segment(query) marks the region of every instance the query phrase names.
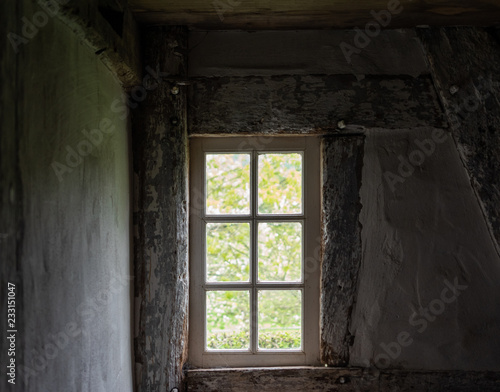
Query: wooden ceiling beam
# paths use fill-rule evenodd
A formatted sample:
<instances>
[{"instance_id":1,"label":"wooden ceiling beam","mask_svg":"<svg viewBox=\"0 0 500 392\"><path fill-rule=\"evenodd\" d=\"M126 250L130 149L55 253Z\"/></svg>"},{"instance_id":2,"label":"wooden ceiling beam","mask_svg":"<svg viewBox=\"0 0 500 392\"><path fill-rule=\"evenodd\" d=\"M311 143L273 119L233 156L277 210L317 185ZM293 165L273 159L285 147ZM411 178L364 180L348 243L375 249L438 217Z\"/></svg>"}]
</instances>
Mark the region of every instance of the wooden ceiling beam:
<instances>
[{"instance_id":1,"label":"wooden ceiling beam","mask_svg":"<svg viewBox=\"0 0 500 392\"><path fill-rule=\"evenodd\" d=\"M461 25L492 26L500 23L500 2L496 0L466 0L459 2L447 0L430 0L426 1L406 0L361 0L354 2L350 0L316 0L304 1L282 0L216 0L212 1L202 0L131 0L129 4L138 21L145 24L187 25L193 28L206 29L314 29L332 28L345 29L358 27L362 28L368 23L376 20L375 14L393 9L401 12L391 12L391 18L387 28L398 28L413 27L422 25L441 26Z\"/></svg>"}]
</instances>

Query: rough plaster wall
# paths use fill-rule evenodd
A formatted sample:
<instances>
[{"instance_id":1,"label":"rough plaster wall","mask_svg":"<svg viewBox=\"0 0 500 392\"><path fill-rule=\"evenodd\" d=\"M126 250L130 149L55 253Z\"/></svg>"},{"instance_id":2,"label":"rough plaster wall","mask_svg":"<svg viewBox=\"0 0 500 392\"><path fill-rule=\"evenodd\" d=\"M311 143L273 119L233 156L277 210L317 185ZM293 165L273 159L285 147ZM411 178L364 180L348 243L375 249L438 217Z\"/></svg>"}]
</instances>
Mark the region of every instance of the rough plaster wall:
<instances>
[{"instance_id":1,"label":"rough plaster wall","mask_svg":"<svg viewBox=\"0 0 500 392\"><path fill-rule=\"evenodd\" d=\"M416 369L500 370L498 330L500 326L500 261L477 199L452 138L442 130L416 129L395 131L371 130L366 137L361 191L362 263L358 284L358 294L350 331L355 338L350 355L350 365ZM463 286L455 300L444 301L442 295L446 280ZM425 161L410 176L411 169L398 166L403 159L421 160ZM432 139L434 134L434 152L428 143L428 155L416 153L421 149L417 143ZM410 317L429 305L433 308L425 325L422 321L425 316ZM390 345L393 354L389 361L378 355L385 352L381 344ZM394 192L386 178L389 171L403 179L393 184ZM410 335L401 339L405 344L399 351L392 342L398 342L398 335L405 331ZM447 300L454 296L447 291Z\"/></svg>"},{"instance_id":2,"label":"rough plaster wall","mask_svg":"<svg viewBox=\"0 0 500 392\"><path fill-rule=\"evenodd\" d=\"M16 55L5 41L7 31L18 29L18 18L3 20L2 15L17 15L19 5L14 2L0 2L0 43L0 76L1 80L0 97L0 216L0 325L2 326L0 350L0 361L2 368L0 375L0 389L7 390L7 377L4 371L4 364L7 365L7 342L4 328L7 324L7 281L18 281L17 277L21 272L21 266L20 248L18 239L22 234L22 205L18 197L21 191L21 180L19 174L18 150L19 138L16 127L17 125L16 110L17 96L19 95L16 69L17 61ZM22 290L17 294L17 311L19 315L23 312ZM18 350L18 358L22 360L22 350ZM23 325L19 323L19 332L24 331Z\"/></svg>"},{"instance_id":3,"label":"rough plaster wall","mask_svg":"<svg viewBox=\"0 0 500 392\"><path fill-rule=\"evenodd\" d=\"M2 224L1 253L2 259L0 320L3 329L6 324L6 281L17 283L17 341L18 375L14 389L7 384L4 370L1 375L1 390L30 391L85 391L100 392L132 390L132 374L130 252L130 213L128 135L127 120L111 110L111 102L122 95L120 84L95 55L84 46L64 24L55 19L51 19L14 57L9 44L3 41L1 59L2 96L1 117L2 176L0 180L2 195ZM55 161L66 165L67 148L77 149L85 137L82 131L96 129L105 117L110 121L103 129L112 130L92 147L92 152L68 172L62 173L60 182L51 165ZM29 1L12 6L13 2L1 2L2 30L0 36L4 39L8 31L20 32L22 16L30 17L41 8ZM2 339L0 357L5 364L6 340Z\"/></svg>"},{"instance_id":4,"label":"rough plaster wall","mask_svg":"<svg viewBox=\"0 0 500 392\"><path fill-rule=\"evenodd\" d=\"M85 46L94 51L103 64L116 75L124 87L129 88L138 84L140 71L139 40L138 27L133 16L127 6L127 0L37 0L38 7L36 11L48 12L51 17L59 20L69 28ZM104 18L102 8L115 10L114 18ZM120 20L122 28L115 31L111 23L118 25Z\"/></svg>"}]
</instances>

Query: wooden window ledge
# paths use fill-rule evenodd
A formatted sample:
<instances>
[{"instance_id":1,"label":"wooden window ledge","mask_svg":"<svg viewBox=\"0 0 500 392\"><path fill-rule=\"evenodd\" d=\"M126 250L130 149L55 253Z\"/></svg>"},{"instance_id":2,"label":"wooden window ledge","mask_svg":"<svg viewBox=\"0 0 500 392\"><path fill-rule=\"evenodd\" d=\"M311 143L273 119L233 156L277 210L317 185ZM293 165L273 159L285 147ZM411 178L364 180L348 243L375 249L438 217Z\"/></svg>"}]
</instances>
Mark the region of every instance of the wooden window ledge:
<instances>
[{"instance_id":1,"label":"wooden window ledge","mask_svg":"<svg viewBox=\"0 0 500 392\"><path fill-rule=\"evenodd\" d=\"M206 369L192 369L187 371L187 392L305 392L313 392L348 391L356 392L409 391L454 391L459 390L466 391L487 391L500 390L500 372L488 371L481 372L475 371L442 371L400 370L385 370L353 368L319 367L268 367L266 368L228 368Z\"/></svg>"}]
</instances>

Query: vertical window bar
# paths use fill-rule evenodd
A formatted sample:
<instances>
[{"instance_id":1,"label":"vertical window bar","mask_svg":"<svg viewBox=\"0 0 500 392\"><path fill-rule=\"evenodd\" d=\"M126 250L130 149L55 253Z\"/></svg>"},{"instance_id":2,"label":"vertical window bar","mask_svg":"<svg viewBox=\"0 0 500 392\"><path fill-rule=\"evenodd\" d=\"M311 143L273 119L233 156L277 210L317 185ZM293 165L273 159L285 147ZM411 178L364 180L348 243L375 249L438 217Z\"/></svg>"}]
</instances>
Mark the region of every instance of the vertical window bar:
<instances>
[{"instance_id":1,"label":"vertical window bar","mask_svg":"<svg viewBox=\"0 0 500 392\"><path fill-rule=\"evenodd\" d=\"M207 172L207 155L203 150L203 167L201 171L201 184L203 197L201 211L201 243L201 282L204 288L201 291L203 294L201 299L203 312L202 320L203 320L203 348L205 351L208 347L208 323L206 301L207 291L205 287L206 281L206 255L207 251L206 246L206 211L207 189L206 183L207 177L206 170Z\"/></svg>"},{"instance_id":2,"label":"vertical window bar","mask_svg":"<svg viewBox=\"0 0 500 392\"><path fill-rule=\"evenodd\" d=\"M203 197L203 203L202 210L201 214L202 218L206 218L207 213L206 203L207 205L207 172L207 153L203 151L203 159L202 182L201 182ZM205 219L202 220L205 221Z\"/></svg>"},{"instance_id":3,"label":"vertical window bar","mask_svg":"<svg viewBox=\"0 0 500 392\"><path fill-rule=\"evenodd\" d=\"M251 152L251 213L252 217L251 230L251 275L251 307L250 311L251 315L251 352L256 354L258 347L258 305L256 285L258 277L258 263L257 259L258 255L257 243L258 223L256 219L257 213L258 196L257 192L258 176L257 170L258 160L258 155L255 150Z\"/></svg>"}]
</instances>

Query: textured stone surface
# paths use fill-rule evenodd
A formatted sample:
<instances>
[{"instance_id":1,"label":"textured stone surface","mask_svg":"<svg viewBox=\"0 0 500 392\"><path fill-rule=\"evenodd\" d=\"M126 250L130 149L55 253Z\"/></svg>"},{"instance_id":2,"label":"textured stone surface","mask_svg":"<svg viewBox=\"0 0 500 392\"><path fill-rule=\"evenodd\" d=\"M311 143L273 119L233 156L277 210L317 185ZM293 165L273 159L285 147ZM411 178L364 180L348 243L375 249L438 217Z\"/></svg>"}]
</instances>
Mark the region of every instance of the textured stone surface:
<instances>
[{"instance_id":1,"label":"textured stone surface","mask_svg":"<svg viewBox=\"0 0 500 392\"><path fill-rule=\"evenodd\" d=\"M188 163L187 154L186 101L184 87L178 95L171 94L172 83L161 81L142 104L136 116L133 135L135 191L134 221L136 278L136 337L135 341L136 357L136 377L138 391L168 391L182 384L182 367L187 355L188 279L188 260L187 173ZM145 64L157 64L163 77L185 77L187 34L182 28L151 28L143 31Z\"/></svg>"},{"instance_id":2,"label":"textured stone surface","mask_svg":"<svg viewBox=\"0 0 500 392\"><path fill-rule=\"evenodd\" d=\"M189 87L189 131L191 135L226 133L240 134L257 133L310 133L336 131L338 120L344 120L347 124L371 127L376 126L388 128L411 127L422 125L443 126L442 114L430 77L424 75L418 78L406 77L367 77L359 81L352 75L336 75L334 76L282 76L260 77L230 77L194 79Z\"/></svg>"},{"instance_id":3,"label":"textured stone surface","mask_svg":"<svg viewBox=\"0 0 500 392\"><path fill-rule=\"evenodd\" d=\"M323 145L323 217L323 248L321 307L321 354L323 363L333 366L341 366L349 363L349 348L352 343L348 328L357 288L358 274L361 262L361 227L359 221L359 214L361 210L359 195L361 184L361 172L363 164L364 144L364 136L356 137L334 137L324 138Z\"/></svg>"},{"instance_id":4,"label":"textured stone surface","mask_svg":"<svg viewBox=\"0 0 500 392\"><path fill-rule=\"evenodd\" d=\"M471 182L482 204L483 209L497 243L497 250L500 243L500 129L500 103L498 98L500 94L500 49L497 36L490 34L483 29L469 28L448 28L444 29L421 29L420 35L427 49L431 67L439 94L446 111L463 160L469 174ZM451 94L450 89L453 85L459 89L455 94Z\"/></svg>"}]
</instances>

